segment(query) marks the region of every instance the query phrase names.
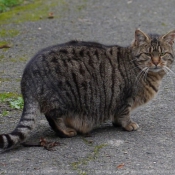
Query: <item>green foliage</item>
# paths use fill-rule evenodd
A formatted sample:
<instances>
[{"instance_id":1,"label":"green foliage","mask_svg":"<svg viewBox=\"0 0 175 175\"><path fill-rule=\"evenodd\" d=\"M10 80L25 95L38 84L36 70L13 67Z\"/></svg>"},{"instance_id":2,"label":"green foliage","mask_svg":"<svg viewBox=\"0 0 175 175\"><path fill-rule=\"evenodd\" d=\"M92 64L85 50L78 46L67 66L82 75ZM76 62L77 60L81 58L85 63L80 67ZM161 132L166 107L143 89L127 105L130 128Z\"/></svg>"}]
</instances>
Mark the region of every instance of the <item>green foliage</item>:
<instances>
[{"instance_id":1,"label":"green foliage","mask_svg":"<svg viewBox=\"0 0 175 175\"><path fill-rule=\"evenodd\" d=\"M9 101L10 107L14 109L22 109L24 104L23 99L22 97L18 97L17 99L13 99Z\"/></svg>"},{"instance_id":2,"label":"green foliage","mask_svg":"<svg viewBox=\"0 0 175 175\"><path fill-rule=\"evenodd\" d=\"M106 146L108 145L106 144L99 144L101 145L96 145L94 148L93 152L89 154L85 157L76 162L71 163L72 168L77 171L78 175L87 175L87 173L83 170L81 168L82 165L86 165L91 161L95 161L95 158L96 160L99 154L100 150Z\"/></svg>"},{"instance_id":3,"label":"green foliage","mask_svg":"<svg viewBox=\"0 0 175 175\"><path fill-rule=\"evenodd\" d=\"M55 5L55 1L51 2L49 0L49 2L45 0L36 0L34 1L28 1L28 3L23 3L22 5L15 7L9 11L5 12L0 14L0 25L3 24L7 24L11 22L14 23L19 23L27 21L35 21L43 19L41 18L46 18L48 15L50 8L51 7ZM58 0L62 2L64 0Z\"/></svg>"},{"instance_id":4,"label":"green foliage","mask_svg":"<svg viewBox=\"0 0 175 175\"><path fill-rule=\"evenodd\" d=\"M3 110L1 115L3 116L7 116L9 113L9 111L5 110Z\"/></svg>"},{"instance_id":5,"label":"green foliage","mask_svg":"<svg viewBox=\"0 0 175 175\"><path fill-rule=\"evenodd\" d=\"M19 34L19 31L12 29L8 30L4 29L0 29L0 37L14 37Z\"/></svg>"},{"instance_id":6,"label":"green foliage","mask_svg":"<svg viewBox=\"0 0 175 175\"><path fill-rule=\"evenodd\" d=\"M1 93L0 96L0 102L7 104L11 107L9 108L16 109L22 109L24 104L23 99L20 95L13 93Z\"/></svg>"},{"instance_id":7,"label":"green foliage","mask_svg":"<svg viewBox=\"0 0 175 175\"><path fill-rule=\"evenodd\" d=\"M0 41L0 46L3 45L8 45L8 42L4 41Z\"/></svg>"},{"instance_id":8,"label":"green foliage","mask_svg":"<svg viewBox=\"0 0 175 175\"><path fill-rule=\"evenodd\" d=\"M11 92L7 93L9 92L5 93L0 93L0 102L4 102L8 100L8 99L15 98L18 96L18 95L14 93L9 93Z\"/></svg>"},{"instance_id":9,"label":"green foliage","mask_svg":"<svg viewBox=\"0 0 175 175\"><path fill-rule=\"evenodd\" d=\"M0 0L0 12L4 12L9 10L11 7L16 6L22 3L23 3L24 0Z\"/></svg>"}]
</instances>

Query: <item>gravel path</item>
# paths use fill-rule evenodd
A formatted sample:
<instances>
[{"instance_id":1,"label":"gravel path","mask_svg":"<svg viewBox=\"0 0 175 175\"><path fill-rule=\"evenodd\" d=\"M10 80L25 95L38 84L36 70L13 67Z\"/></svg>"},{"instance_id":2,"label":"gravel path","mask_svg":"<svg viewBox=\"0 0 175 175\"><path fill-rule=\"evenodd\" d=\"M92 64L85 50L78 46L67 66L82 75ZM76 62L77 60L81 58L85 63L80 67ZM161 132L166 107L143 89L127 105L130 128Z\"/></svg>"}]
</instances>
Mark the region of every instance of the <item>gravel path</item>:
<instances>
[{"instance_id":1,"label":"gravel path","mask_svg":"<svg viewBox=\"0 0 175 175\"><path fill-rule=\"evenodd\" d=\"M118 128L113 128L111 123L106 123L92 132L92 137L85 138L81 136L68 139L62 139L55 136L43 116L39 117L36 129L30 139L32 141L38 141L42 136L48 140L61 142L60 146L55 147L55 151L48 151L39 147L30 148L20 147L0 155L0 174L28 174L32 175L37 174L66 175L64 174L79 175L93 175L97 174L102 175L114 174L129 175L175 175L175 132L174 128L175 124L174 111L175 110L173 92L175 87L172 83L171 79L168 75L164 80L159 94L152 102L133 113L132 118L141 126L138 132L126 132ZM8 24L1 24L1 13L0 16L0 30L14 30L19 31L18 35L14 37L10 36L0 37L0 41L6 41L13 46L9 49L0 49L0 93L11 92L16 93L20 93L20 79L24 68L28 60L40 49L54 44L66 42L73 39L97 41L106 44L115 44L126 45L130 44L134 37L134 32L136 28L140 28L146 32L163 34L175 28L174 24L175 18L174 14L175 10L175 0L169 0L166 1L162 0L117 0L119 1L111 0L52 0L54 6L50 4L50 1L45 4L48 6L47 14L43 14L42 19L32 22L13 23L14 19L8 21ZM17 124L21 114L21 110L11 110L7 116L0 116L0 133L10 132ZM52 20L45 17L49 12L53 12L55 16ZM44 5L44 1L42 6L37 9L41 9ZM24 14L18 13L19 16ZM175 71L175 66L172 70Z\"/></svg>"}]
</instances>

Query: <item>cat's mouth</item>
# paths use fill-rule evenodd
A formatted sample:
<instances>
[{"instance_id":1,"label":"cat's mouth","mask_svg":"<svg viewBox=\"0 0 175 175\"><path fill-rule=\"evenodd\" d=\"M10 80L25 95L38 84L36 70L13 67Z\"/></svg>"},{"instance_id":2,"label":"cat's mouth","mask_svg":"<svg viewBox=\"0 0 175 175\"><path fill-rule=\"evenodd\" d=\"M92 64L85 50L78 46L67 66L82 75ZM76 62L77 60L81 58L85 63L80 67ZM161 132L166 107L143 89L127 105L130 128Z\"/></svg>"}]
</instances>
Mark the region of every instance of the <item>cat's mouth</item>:
<instances>
[{"instance_id":1,"label":"cat's mouth","mask_svg":"<svg viewBox=\"0 0 175 175\"><path fill-rule=\"evenodd\" d=\"M162 71L164 69L162 67L156 66L154 67L149 68L149 71L156 72Z\"/></svg>"}]
</instances>

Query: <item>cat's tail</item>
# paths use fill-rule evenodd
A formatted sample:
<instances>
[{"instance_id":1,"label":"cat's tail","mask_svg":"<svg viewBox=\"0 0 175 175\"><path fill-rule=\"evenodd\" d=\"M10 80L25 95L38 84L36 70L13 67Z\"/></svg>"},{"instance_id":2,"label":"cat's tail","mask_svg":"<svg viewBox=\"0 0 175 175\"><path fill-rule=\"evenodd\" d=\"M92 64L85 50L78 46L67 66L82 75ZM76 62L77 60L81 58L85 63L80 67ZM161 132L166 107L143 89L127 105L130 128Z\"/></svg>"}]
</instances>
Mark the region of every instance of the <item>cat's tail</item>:
<instances>
[{"instance_id":1,"label":"cat's tail","mask_svg":"<svg viewBox=\"0 0 175 175\"><path fill-rule=\"evenodd\" d=\"M33 129L34 129L36 117L37 115L39 106L37 101L35 100L37 99L32 98L32 96L29 97L25 99L27 100L24 99L24 106L22 115L20 120L16 128L11 133L5 134L1 134L0 137L0 148L3 149L9 149L25 141L28 137Z\"/></svg>"}]
</instances>

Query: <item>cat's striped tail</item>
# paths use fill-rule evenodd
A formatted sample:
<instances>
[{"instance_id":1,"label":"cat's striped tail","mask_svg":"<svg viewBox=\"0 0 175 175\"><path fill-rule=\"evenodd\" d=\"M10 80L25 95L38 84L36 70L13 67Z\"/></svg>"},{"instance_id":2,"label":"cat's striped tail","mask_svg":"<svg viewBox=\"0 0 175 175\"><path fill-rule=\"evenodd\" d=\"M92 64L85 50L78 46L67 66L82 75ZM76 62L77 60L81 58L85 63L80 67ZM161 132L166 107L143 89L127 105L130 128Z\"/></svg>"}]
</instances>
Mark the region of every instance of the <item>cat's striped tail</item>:
<instances>
[{"instance_id":1,"label":"cat's striped tail","mask_svg":"<svg viewBox=\"0 0 175 175\"><path fill-rule=\"evenodd\" d=\"M31 97L30 97L25 100L24 101L24 106L22 115L20 120L15 130L8 134L1 134L0 137L0 148L4 149L8 149L13 147L25 141L28 137L33 129L34 129L35 123L36 118L38 110L38 102L36 101Z\"/></svg>"}]
</instances>

